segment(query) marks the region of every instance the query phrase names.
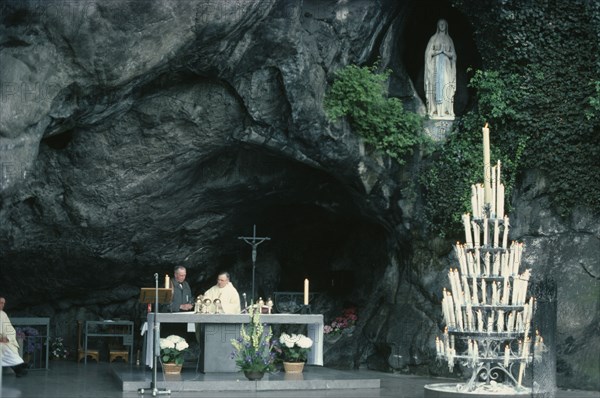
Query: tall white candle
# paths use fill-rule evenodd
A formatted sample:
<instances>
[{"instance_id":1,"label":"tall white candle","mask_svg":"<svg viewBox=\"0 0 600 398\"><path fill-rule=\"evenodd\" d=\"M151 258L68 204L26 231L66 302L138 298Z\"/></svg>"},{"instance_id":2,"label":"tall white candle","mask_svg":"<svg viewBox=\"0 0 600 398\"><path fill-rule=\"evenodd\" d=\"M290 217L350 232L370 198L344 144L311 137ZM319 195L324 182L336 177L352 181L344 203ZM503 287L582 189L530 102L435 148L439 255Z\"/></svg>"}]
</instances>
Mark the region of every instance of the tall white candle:
<instances>
[{"instance_id":1,"label":"tall white candle","mask_svg":"<svg viewBox=\"0 0 600 398\"><path fill-rule=\"evenodd\" d=\"M504 312L503 310L499 310L498 312L497 327L497 331L499 332L503 332L504 330Z\"/></svg>"},{"instance_id":2,"label":"tall white candle","mask_svg":"<svg viewBox=\"0 0 600 398\"><path fill-rule=\"evenodd\" d=\"M497 218L494 220L494 224L493 243L493 247L496 248L498 247L499 239L499 221Z\"/></svg>"},{"instance_id":3,"label":"tall white candle","mask_svg":"<svg viewBox=\"0 0 600 398\"><path fill-rule=\"evenodd\" d=\"M508 343L505 347L504 358L504 367L507 368L508 368L509 364L510 350Z\"/></svg>"},{"instance_id":4,"label":"tall white candle","mask_svg":"<svg viewBox=\"0 0 600 398\"><path fill-rule=\"evenodd\" d=\"M479 207L477 201L477 191L476 187L473 183L471 186L471 208L473 213L473 217L475 218L479 218L478 211Z\"/></svg>"},{"instance_id":5,"label":"tall white candle","mask_svg":"<svg viewBox=\"0 0 600 398\"><path fill-rule=\"evenodd\" d=\"M483 184L479 183L481 184L477 184L478 188L478 195L479 213L479 218L482 218L484 213L484 188Z\"/></svg>"},{"instance_id":6,"label":"tall white candle","mask_svg":"<svg viewBox=\"0 0 600 398\"><path fill-rule=\"evenodd\" d=\"M485 204L491 203L491 176L490 153L490 137L489 130L487 122L486 125L482 128L483 136L483 149L484 183L484 200Z\"/></svg>"},{"instance_id":7,"label":"tall white candle","mask_svg":"<svg viewBox=\"0 0 600 398\"><path fill-rule=\"evenodd\" d=\"M164 284L164 288L170 288L170 278L168 274L165 275Z\"/></svg>"},{"instance_id":8,"label":"tall white candle","mask_svg":"<svg viewBox=\"0 0 600 398\"><path fill-rule=\"evenodd\" d=\"M484 214L483 225L483 245L484 247L488 245L488 236L489 228L488 223L488 219Z\"/></svg>"},{"instance_id":9,"label":"tall white candle","mask_svg":"<svg viewBox=\"0 0 600 398\"><path fill-rule=\"evenodd\" d=\"M467 278L463 273L461 277L462 281L462 285L464 292L465 301L466 303L470 303L471 299L471 295L469 286Z\"/></svg>"},{"instance_id":10,"label":"tall white candle","mask_svg":"<svg viewBox=\"0 0 600 398\"><path fill-rule=\"evenodd\" d=\"M509 228L509 217L505 215L504 218L503 229L504 227L503 234L503 240L502 245L503 249L507 249L507 245Z\"/></svg>"},{"instance_id":11,"label":"tall white candle","mask_svg":"<svg viewBox=\"0 0 600 398\"><path fill-rule=\"evenodd\" d=\"M479 225L475 222L473 220L472 224L473 230L474 243L474 247L476 248L480 247L480 230Z\"/></svg>"},{"instance_id":12,"label":"tall white candle","mask_svg":"<svg viewBox=\"0 0 600 398\"><path fill-rule=\"evenodd\" d=\"M481 282L482 297L481 302L484 305L486 305L487 301L487 289L485 279L482 279Z\"/></svg>"},{"instance_id":13,"label":"tall white candle","mask_svg":"<svg viewBox=\"0 0 600 398\"><path fill-rule=\"evenodd\" d=\"M472 235L471 230L471 226L470 217L469 213L467 213L462 216L465 232L466 243L468 247L473 247Z\"/></svg>"},{"instance_id":14,"label":"tall white candle","mask_svg":"<svg viewBox=\"0 0 600 398\"><path fill-rule=\"evenodd\" d=\"M309 301L309 281L310 280L306 279L304 281L304 305L308 305Z\"/></svg>"},{"instance_id":15,"label":"tall white candle","mask_svg":"<svg viewBox=\"0 0 600 398\"><path fill-rule=\"evenodd\" d=\"M496 204L497 190L496 171L496 167L494 166L490 169L492 169L491 176L491 188L492 192L491 195L491 199L490 206L491 204L490 214L490 218L497 218L496 214Z\"/></svg>"},{"instance_id":16,"label":"tall white candle","mask_svg":"<svg viewBox=\"0 0 600 398\"><path fill-rule=\"evenodd\" d=\"M497 197L497 209L496 207L497 213L497 218L501 218L504 214L504 202L505 188L503 184L499 184L498 186Z\"/></svg>"}]
</instances>

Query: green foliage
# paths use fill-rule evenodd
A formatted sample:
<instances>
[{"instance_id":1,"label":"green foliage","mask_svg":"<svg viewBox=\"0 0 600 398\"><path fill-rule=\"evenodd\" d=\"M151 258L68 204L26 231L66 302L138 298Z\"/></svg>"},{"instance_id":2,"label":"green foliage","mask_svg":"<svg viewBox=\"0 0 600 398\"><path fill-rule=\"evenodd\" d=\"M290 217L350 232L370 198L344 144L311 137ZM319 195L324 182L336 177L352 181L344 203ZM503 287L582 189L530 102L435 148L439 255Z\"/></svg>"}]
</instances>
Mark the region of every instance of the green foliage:
<instances>
[{"instance_id":1,"label":"green foliage","mask_svg":"<svg viewBox=\"0 0 600 398\"><path fill-rule=\"evenodd\" d=\"M591 109L586 110L586 116L588 120L596 120L600 119L600 81L597 81L594 83L595 87L595 96L590 96L589 101L589 105Z\"/></svg>"},{"instance_id":2,"label":"green foliage","mask_svg":"<svg viewBox=\"0 0 600 398\"><path fill-rule=\"evenodd\" d=\"M483 181L482 169L481 128L486 122L490 122L492 161L500 158L508 197L520 174L526 169L537 169L544 173L546 185L541 193L548 195L557 214L567 215L577 206L583 206L595 213L600 211L600 127L600 83L598 79L600 60L600 43L598 39L599 8L592 7L593 2L480 2L476 0L453 0L453 4L470 19L475 27L475 36L484 66L484 71L476 71L469 85L477 91L476 106L454 123L455 130L422 177L425 193L425 216L431 228L441 234L456 234L460 229L459 216L468 209L470 183Z\"/></svg>"},{"instance_id":3,"label":"green foliage","mask_svg":"<svg viewBox=\"0 0 600 398\"><path fill-rule=\"evenodd\" d=\"M388 92L385 84L391 72L390 69L382 73L377 73L377 65L370 67L361 67L354 65L348 65L335 73L336 78L324 101L324 106L329 120L335 120L341 117L347 117L354 131L364 138L366 142L374 146L402 164L404 163L403 157L424 140L420 133L422 125L422 119L416 114L404 111L402 103L398 98L388 98Z\"/></svg>"},{"instance_id":4,"label":"green foliage","mask_svg":"<svg viewBox=\"0 0 600 398\"><path fill-rule=\"evenodd\" d=\"M491 131L491 157L493 164L497 160L501 161L502 178L508 198L513 189L522 154L526 147L527 136L511 134L508 126L519 118L516 106L521 94L513 89L517 76L510 75L503 79L498 71L476 71L469 85L477 90L479 109L492 116L488 121L479 112L470 112L462 117L453 133L432 162L421 175L421 183L425 189L424 202L424 216L429 229L443 236L454 236L459 234L462 229L461 216L470 209L471 184L483 183L483 164L482 127L489 122Z\"/></svg>"}]
</instances>

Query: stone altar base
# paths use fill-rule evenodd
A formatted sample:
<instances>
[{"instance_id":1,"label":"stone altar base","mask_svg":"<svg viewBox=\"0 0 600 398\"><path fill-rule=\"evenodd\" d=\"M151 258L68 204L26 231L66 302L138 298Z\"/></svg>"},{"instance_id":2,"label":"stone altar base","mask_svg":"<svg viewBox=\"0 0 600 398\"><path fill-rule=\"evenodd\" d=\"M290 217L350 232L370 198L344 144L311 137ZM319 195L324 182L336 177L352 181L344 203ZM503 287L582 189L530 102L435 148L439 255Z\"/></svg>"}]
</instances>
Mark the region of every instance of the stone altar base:
<instances>
[{"instance_id":1,"label":"stone altar base","mask_svg":"<svg viewBox=\"0 0 600 398\"><path fill-rule=\"evenodd\" d=\"M163 388L170 389L172 393L180 391L265 391L288 390L373 389L379 389L382 381L378 378L358 377L358 373L351 371L343 371L317 366L305 366L303 374L287 374L282 371L265 375L261 381L248 381L241 372L231 373L196 373L195 365L185 364L180 375L165 375L159 370L157 377L157 388ZM111 366L112 371L123 392L137 392L139 388L149 389L152 381L152 370L146 367L123 364L122 366Z\"/></svg>"}]
</instances>

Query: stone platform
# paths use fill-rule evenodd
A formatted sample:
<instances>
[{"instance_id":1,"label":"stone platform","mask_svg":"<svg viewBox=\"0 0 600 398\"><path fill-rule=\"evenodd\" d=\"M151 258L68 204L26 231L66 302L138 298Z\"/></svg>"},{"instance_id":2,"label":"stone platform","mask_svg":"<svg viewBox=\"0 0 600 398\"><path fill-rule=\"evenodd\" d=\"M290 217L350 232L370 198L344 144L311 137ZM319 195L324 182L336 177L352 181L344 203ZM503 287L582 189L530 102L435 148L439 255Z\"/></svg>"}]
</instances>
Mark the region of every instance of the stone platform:
<instances>
[{"instance_id":1,"label":"stone platform","mask_svg":"<svg viewBox=\"0 0 600 398\"><path fill-rule=\"evenodd\" d=\"M381 385L380 377L366 377L364 373L360 373L353 371L343 371L317 366L305 366L303 374L288 374L284 372L267 373L261 381L248 381L241 372L233 373L196 373L194 366L184 367L180 375L163 375L159 368L157 376L157 389L168 389L172 392L185 391L203 392L212 391L266 391L289 390L323 390L364 389L379 389ZM112 366L112 371L123 392L137 392L140 387L150 391L152 377L152 369L128 366Z\"/></svg>"}]
</instances>

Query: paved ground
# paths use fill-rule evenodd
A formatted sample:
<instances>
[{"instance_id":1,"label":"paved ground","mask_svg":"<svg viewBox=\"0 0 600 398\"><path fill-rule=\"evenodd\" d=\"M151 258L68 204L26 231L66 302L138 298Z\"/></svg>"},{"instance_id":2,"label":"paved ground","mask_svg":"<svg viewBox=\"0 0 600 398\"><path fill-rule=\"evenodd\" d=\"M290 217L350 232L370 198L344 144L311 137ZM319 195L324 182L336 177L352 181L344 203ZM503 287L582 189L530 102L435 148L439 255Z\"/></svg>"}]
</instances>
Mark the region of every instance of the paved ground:
<instances>
[{"instance_id":1,"label":"paved ground","mask_svg":"<svg viewBox=\"0 0 600 398\"><path fill-rule=\"evenodd\" d=\"M1 398L106 398L121 397L126 398L141 397L135 392L124 392L114 372L115 366L129 366L115 363L111 365L104 362L85 365L69 361L52 361L49 370L32 370L26 377L16 378L9 369L3 372ZM197 397L242 398L299 398L303 397L348 398L390 398L394 397L411 398L423 398L423 389L426 384L451 382L451 380L383 373L364 370L354 372L360 378L380 377L381 381L381 389L357 389L345 390L339 389L300 391L249 391L227 392L203 392L173 391L170 396L185 398ZM564 390L558 390L555 398L600 398L600 392ZM150 393L143 397L153 397ZM160 395L166 398L170 395Z\"/></svg>"}]
</instances>

